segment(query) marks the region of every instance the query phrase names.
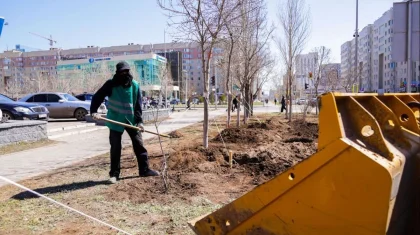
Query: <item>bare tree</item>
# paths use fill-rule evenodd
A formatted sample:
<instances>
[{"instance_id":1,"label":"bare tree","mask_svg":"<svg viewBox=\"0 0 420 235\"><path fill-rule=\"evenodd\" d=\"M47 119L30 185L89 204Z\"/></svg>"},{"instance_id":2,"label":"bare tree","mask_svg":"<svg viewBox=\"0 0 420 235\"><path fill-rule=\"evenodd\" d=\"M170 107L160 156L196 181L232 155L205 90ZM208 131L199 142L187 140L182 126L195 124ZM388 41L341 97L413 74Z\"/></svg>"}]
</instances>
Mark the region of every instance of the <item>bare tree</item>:
<instances>
[{"instance_id":1,"label":"bare tree","mask_svg":"<svg viewBox=\"0 0 420 235\"><path fill-rule=\"evenodd\" d=\"M320 47L314 48L313 52L316 53L316 61L314 73L314 79L313 83L315 91L315 97L318 97L318 90L319 86L322 81L321 80L324 73L325 75L326 64L330 63L331 55L331 51L330 49L325 47L326 46L322 46ZM318 114L318 106L316 103L316 114ZM308 103L312 103L310 99ZM305 117L305 113L303 116Z\"/></svg>"},{"instance_id":2,"label":"bare tree","mask_svg":"<svg viewBox=\"0 0 420 235\"><path fill-rule=\"evenodd\" d=\"M280 4L278 15L279 23L281 32L279 37L277 39L277 44L280 50L281 55L287 69L287 97L289 101L288 116L289 121L291 121L292 107L292 86L294 79L295 60L296 56L302 52L310 34L310 10L306 5L304 0L282 0Z\"/></svg>"},{"instance_id":3,"label":"bare tree","mask_svg":"<svg viewBox=\"0 0 420 235\"><path fill-rule=\"evenodd\" d=\"M221 67L224 72L225 76L225 90L227 94L228 109L227 118L227 126L229 129L231 117L232 101L233 100L232 93L233 79L231 79L232 67L232 56L234 55L234 51L237 47L236 45L239 39L242 35L242 27L240 27L240 18L241 12L239 6L238 8L234 8L229 18L225 15L223 18L224 30L222 37L226 39L221 41L220 43L223 49L223 58L227 58L226 60L224 59L220 60L219 66ZM232 4L241 4L242 0L231 1Z\"/></svg>"},{"instance_id":4,"label":"bare tree","mask_svg":"<svg viewBox=\"0 0 420 235\"><path fill-rule=\"evenodd\" d=\"M95 66L90 69L82 71L82 88L81 86L82 92L94 92L98 90L103 84L106 80L111 79L113 76L113 72L108 66L106 62L103 62L95 64Z\"/></svg>"},{"instance_id":5,"label":"bare tree","mask_svg":"<svg viewBox=\"0 0 420 235\"><path fill-rule=\"evenodd\" d=\"M340 85L340 78L339 71L335 68L331 68L326 71L325 72L325 78L322 82L327 91L337 91Z\"/></svg>"},{"instance_id":6,"label":"bare tree","mask_svg":"<svg viewBox=\"0 0 420 235\"><path fill-rule=\"evenodd\" d=\"M171 91L173 82L171 74L170 65L168 64L162 64L164 65L158 68L157 75L159 80L160 90L158 91L159 95L167 97L165 94L169 88ZM167 170L167 160L169 156L169 153L165 153L162 144L160 135L158 135L159 142L163 158L162 163L162 167L161 174L164 186L165 192L169 189L169 186ZM162 121L159 118L160 111L161 113L160 107L166 107L166 104L161 106L159 104L151 110L153 117L153 122L157 133L159 134L159 127ZM162 112L169 112L166 109ZM152 84L147 84L150 85Z\"/></svg>"},{"instance_id":7,"label":"bare tree","mask_svg":"<svg viewBox=\"0 0 420 235\"><path fill-rule=\"evenodd\" d=\"M252 113L253 93L254 95L253 87L254 83L262 69L266 67L270 62L270 54L268 51L268 42L274 30L274 27L267 27L267 11L265 3L263 0L244 0L241 6L241 19L242 35L238 43L238 62L235 71L237 74L237 80L240 86L244 111L244 124Z\"/></svg>"},{"instance_id":8,"label":"bare tree","mask_svg":"<svg viewBox=\"0 0 420 235\"><path fill-rule=\"evenodd\" d=\"M209 67L213 49L219 38L219 35L223 28L223 19L233 11L233 10L227 0L170 0L166 1L162 0L157 0L158 5L164 10L166 11L171 21L171 25L175 26L177 32L178 38L197 43L199 45L202 65L202 71L204 79L204 111L203 134L203 145L206 149L208 146L208 128L209 120L208 116L209 100Z\"/></svg>"},{"instance_id":9,"label":"bare tree","mask_svg":"<svg viewBox=\"0 0 420 235\"><path fill-rule=\"evenodd\" d=\"M13 78L8 78L7 81L5 88L5 93L12 98L17 99L22 95L24 88L24 84L22 80L23 79Z\"/></svg>"},{"instance_id":10,"label":"bare tree","mask_svg":"<svg viewBox=\"0 0 420 235\"><path fill-rule=\"evenodd\" d=\"M340 84L341 86L345 91L346 92L353 92L354 90L354 85L357 84L357 80L356 79L358 76L357 77L357 72L355 67L351 67L350 69L345 72L342 76L340 80ZM360 66L358 68L359 70L359 77L361 73L363 68L364 67ZM356 92L358 92L357 90Z\"/></svg>"}]
</instances>

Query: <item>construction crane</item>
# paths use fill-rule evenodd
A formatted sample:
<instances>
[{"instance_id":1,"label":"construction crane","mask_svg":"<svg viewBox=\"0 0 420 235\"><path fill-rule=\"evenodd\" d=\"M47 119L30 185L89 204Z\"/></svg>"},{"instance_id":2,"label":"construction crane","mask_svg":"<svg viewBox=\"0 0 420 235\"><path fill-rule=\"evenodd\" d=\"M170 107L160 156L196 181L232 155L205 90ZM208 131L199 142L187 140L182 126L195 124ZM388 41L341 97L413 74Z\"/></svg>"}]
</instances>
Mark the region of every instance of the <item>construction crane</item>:
<instances>
[{"instance_id":1,"label":"construction crane","mask_svg":"<svg viewBox=\"0 0 420 235\"><path fill-rule=\"evenodd\" d=\"M44 37L46 36L42 36L40 35L35 33L29 32L30 33L39 37L49 40L49 44L52 49L54 45L54 43L57 43L57 41L53 40L52 36L50 34L50 38Z\"/></svg>"}]
</instances>

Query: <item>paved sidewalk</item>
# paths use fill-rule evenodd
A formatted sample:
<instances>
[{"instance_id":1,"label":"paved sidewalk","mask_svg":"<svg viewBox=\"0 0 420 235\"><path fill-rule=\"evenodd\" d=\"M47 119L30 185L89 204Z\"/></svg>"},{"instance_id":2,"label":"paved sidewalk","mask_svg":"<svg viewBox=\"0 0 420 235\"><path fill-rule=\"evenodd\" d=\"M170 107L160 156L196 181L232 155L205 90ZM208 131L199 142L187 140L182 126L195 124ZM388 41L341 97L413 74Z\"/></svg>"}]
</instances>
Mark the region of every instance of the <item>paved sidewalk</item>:
<instances>
[{"instance_id":1,"label":"paved sidewalk","mask_svg":"<svg viewBox=\"0 0 420 235\"><path fill-rule=\"evenodd\" d=\"M6 155L0 157L0 175L15 181L26 179L46 172L55 169L76 163L88 158L107 153L109 152L109 130L107 129L83 135L74 135L56 139L60 143L53 145L29 150ZM203 109L193 110L176 112L172 113L169 119L162 122L159 128L161 133L167 133L187 126L199 122L203 120ZM224 109L210 110L210 118L224 114ZM123 136L123 146L131 145L131 141L126 132ZM145 133L143 136L144 140L154 137L155 135ZM151 125L147 125L145 130L155 131L155 127ZM6 182L0 181L0 186L6 185Z\"/></svg>"}]
</instances>

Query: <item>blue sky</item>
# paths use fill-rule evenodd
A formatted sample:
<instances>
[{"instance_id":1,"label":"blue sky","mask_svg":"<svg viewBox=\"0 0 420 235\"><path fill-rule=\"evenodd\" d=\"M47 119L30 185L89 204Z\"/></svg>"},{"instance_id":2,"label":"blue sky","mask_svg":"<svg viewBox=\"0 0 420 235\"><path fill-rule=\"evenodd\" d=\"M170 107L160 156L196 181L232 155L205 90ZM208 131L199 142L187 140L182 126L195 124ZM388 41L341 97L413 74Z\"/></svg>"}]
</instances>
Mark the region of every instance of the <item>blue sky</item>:
<instances>
[{"instance_id":1,"label":"blue sky","mask_svg":"<svg viewBox=\"0 0 420 235\"><path fill-rule=\"evenodd\" d=\"M57 46L65 49L83 47L90 45L101 46L124 45L130 43L140 44L159 43L164 41L164 29L166 25L166 18L154 0L121 0L117 1L105 0L15 0L0 0L0 16L4 16L9 25L4 27L0 42L0 51L13 48L15 44L19 44L34 48L49 49L48 41L28 33L32 32L46 36L52 35L58 42ZM340 62L340 45L346 41L352 39L355 27L355 0L305 0L311 9L312 26L311 37L306 47L305 53L315 47L324 45L332 49L334 62ZM392 7L393 0L359 0L359 28L361 29L381 16L384 12ZM279 0L268 0L269 20L276 23L277 19L276 15ZM170 35L167 35L166 41L170 41Z\"/></svg>"}]
</instances>

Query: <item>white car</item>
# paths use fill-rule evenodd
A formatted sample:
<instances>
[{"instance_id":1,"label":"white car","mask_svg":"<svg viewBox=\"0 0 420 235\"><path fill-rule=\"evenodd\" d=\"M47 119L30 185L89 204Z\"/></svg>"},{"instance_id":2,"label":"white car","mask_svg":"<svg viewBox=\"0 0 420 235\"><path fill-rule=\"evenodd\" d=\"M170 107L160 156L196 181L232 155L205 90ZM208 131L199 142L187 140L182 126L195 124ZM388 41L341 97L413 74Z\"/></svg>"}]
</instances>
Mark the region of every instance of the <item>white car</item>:
<instances>
[{"instance_id":1,"label":"white car","mask_svg":"<svg viewBox=\"0 0 420 235\"><path fill-rule=\"evenodd\" d=\"M297 101L297 105L302 105L307 103L306 99L302 98Z\"/></svg>"}]
</instances>

